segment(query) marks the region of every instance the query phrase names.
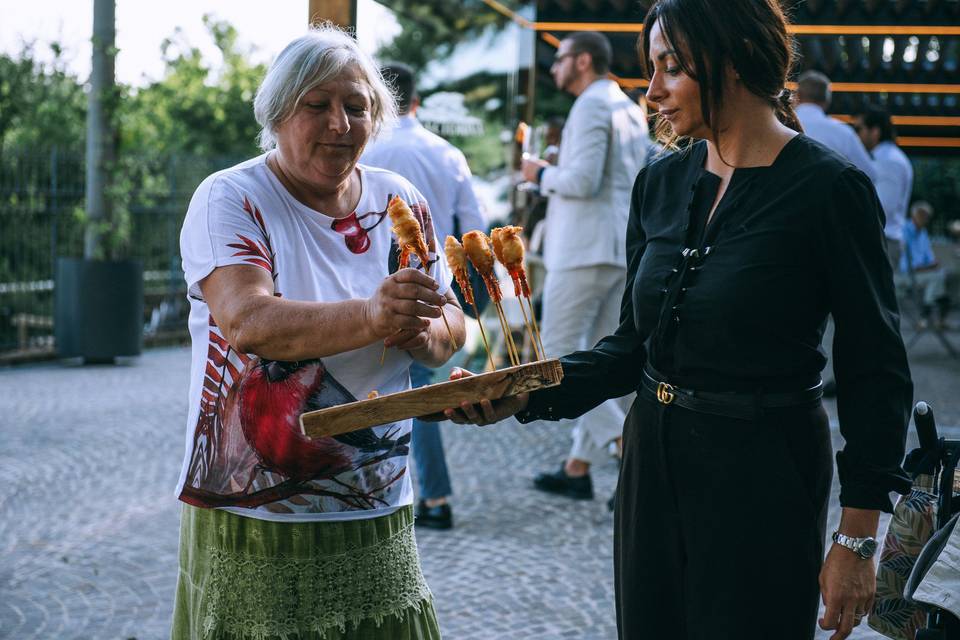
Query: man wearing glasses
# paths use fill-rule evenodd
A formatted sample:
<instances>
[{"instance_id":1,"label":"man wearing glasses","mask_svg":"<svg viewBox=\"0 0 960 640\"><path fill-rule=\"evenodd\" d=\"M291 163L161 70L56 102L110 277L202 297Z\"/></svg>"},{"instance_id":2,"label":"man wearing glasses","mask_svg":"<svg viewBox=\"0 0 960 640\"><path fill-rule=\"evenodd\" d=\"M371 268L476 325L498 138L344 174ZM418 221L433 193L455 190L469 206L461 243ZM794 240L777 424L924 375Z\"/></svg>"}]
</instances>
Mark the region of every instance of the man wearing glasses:
<instances>
[{"instance_id":1,"label":"man wearing glasses","mask_svg":"<svg viewBox=\"0 0 960 640\"><path fill-rule=\"evenodd\" d=\"M544 259L546 270L543 299L543 339L545 352L552 357L588 348L616 329L626 276L625 238L631 190L637 174L646 163L653 146L643 111L611 80L607 79L613 52L607 38L598 32L578 32L562 40L558 48L550 71L558 88L577 97L566 120L556 167L538 159L524 160L522 168L525 179L539 184L541 193L549 198L545 222ZM533 482L537 489L577 499L593 499L590 465L601 460L607 444L619 438L631 397L609 401L573 422L573 447L560 470L540 474Z\"/></svg>"}]
</instances>

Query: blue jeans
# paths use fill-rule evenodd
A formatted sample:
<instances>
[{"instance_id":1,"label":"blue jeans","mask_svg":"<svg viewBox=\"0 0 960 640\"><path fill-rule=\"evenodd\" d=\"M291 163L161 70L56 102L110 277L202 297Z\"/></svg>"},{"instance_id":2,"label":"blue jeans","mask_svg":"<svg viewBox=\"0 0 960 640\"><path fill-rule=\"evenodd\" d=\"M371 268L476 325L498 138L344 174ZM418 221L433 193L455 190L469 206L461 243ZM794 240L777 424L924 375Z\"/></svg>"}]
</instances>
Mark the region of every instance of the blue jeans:
<instances>
[{"instance_id":1,"label":"blue jeans","mask_svg":"<svg viewBox=\"0 0 960 640\"><path fill-rule=\"evenodd\" d=\"M414 418L412 433L412 456L417 472L419 498L424 500L441 498L451 495L452 491L438 422L423 422ZM431 383L434 371L418 363L413 363L410 369L412 387L416 388Z\"/></svg>"}]
</instances>

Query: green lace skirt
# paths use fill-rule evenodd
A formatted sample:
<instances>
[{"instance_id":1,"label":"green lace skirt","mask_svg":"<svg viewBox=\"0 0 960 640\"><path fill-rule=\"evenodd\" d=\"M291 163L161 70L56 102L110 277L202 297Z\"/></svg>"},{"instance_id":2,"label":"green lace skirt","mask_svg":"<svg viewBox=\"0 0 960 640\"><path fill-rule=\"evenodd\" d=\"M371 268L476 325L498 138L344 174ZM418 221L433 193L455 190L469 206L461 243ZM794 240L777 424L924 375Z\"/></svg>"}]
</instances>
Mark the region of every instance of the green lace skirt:
<instances>
[{"instance_id":1,"label":"green lace skirt","mask_svg":"<svg viewBox=\"0 0 960 640\"><path fill-rule=\"evenodd\" d=\"M182 506L178 583L171 640L432 640L441 638L431 595L421 571L413 529L412 507L407 507L385 517L341 522L280 523L239 516L225 511Z\"/></svg>"}]
</instances>

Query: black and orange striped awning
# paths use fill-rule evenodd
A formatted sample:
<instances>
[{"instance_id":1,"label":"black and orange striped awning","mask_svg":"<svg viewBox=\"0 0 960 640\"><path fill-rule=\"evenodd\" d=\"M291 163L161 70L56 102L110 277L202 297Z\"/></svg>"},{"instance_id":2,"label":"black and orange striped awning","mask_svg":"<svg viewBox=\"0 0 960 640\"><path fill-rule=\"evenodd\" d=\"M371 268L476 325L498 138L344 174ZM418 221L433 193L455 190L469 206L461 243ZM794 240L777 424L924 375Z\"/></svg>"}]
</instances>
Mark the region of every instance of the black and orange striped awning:
<instances>
[{"instance_id":1,"label":"black and orange striped awning","mask_svg":"<svg viewBox=\"0 0 960 640\"><path fill-rule=\"evenodd\" d=\"M903 13L904 20L897 23L888 16L886 23L872 24L862 18L883 19L854 12L844 16L851 23L841 24L837 16L826 12L819 16L803 14L812 10L813 3L803 4L800 17L807 23L790 25L789 29L799 40L803 68L817 68L833 78L835 116L849 122L852 113L867 103L883 103L894 114L893 120L902 134L898 140L902 146L960 149L960 66L957 58L960 47L960 17L931 13L938 3L925 0L922 13ZM543 42L556 48L563 34L588 30L606 32L616 44L618 37L625 47L615 46L615 50L632 50L628 43L643 30L633 3L610 0L608 4L623 7L622 14L633 19L613 20L617 13L605 5L602 11L590 11L604 2L538 0L538 19L531 20L519 15L499 0L482 0L488 6L506 16L522 27L537 33ZM631 56L623 53L611 76L627 89L645 88L648 82L640 76L639 64L623 64ZM577 17L602 16L603 21L553 19L572 7L580 11ZM951 3L941 3L940 12L950 10ZM824 24L815 23L818 17L824 18ZM822 1L823 9L832 3Z\"/></svg>"}]
</instances>

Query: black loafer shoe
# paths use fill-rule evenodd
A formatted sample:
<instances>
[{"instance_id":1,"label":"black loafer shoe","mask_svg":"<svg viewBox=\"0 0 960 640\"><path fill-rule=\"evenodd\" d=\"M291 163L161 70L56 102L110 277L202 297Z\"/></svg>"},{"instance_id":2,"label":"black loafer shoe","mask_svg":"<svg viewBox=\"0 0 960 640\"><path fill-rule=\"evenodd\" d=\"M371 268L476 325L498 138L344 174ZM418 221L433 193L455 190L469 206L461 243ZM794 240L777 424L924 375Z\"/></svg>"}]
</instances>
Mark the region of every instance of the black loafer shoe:
<instances>
[{"instance_id":1,"label":"black loafer shoe","mask_svg":"<svg viewBox=\"0 0 960 640\"><path fill-rule=\"evenodd\" d=\"M567 475L563 467L559 471L550 473L546 472L538 475L533 481L534 487L538 490L580 500L592 500L594 496L591 476L588 474L581 477L571 477Z\"/></svg>"},{"instance_id":2,"label":"black loafer shoe","mask_svg":"<svg viewBox=\"0 0 960 640\"><path fill-rule=\"evenodd\" d=\"M447 530L453 528L453 523L452 510L449 504L443 504L432 507L428 507L423 499L418 502L415 517L415 526L439 530Z\"/></svg>"}]
</instances>

